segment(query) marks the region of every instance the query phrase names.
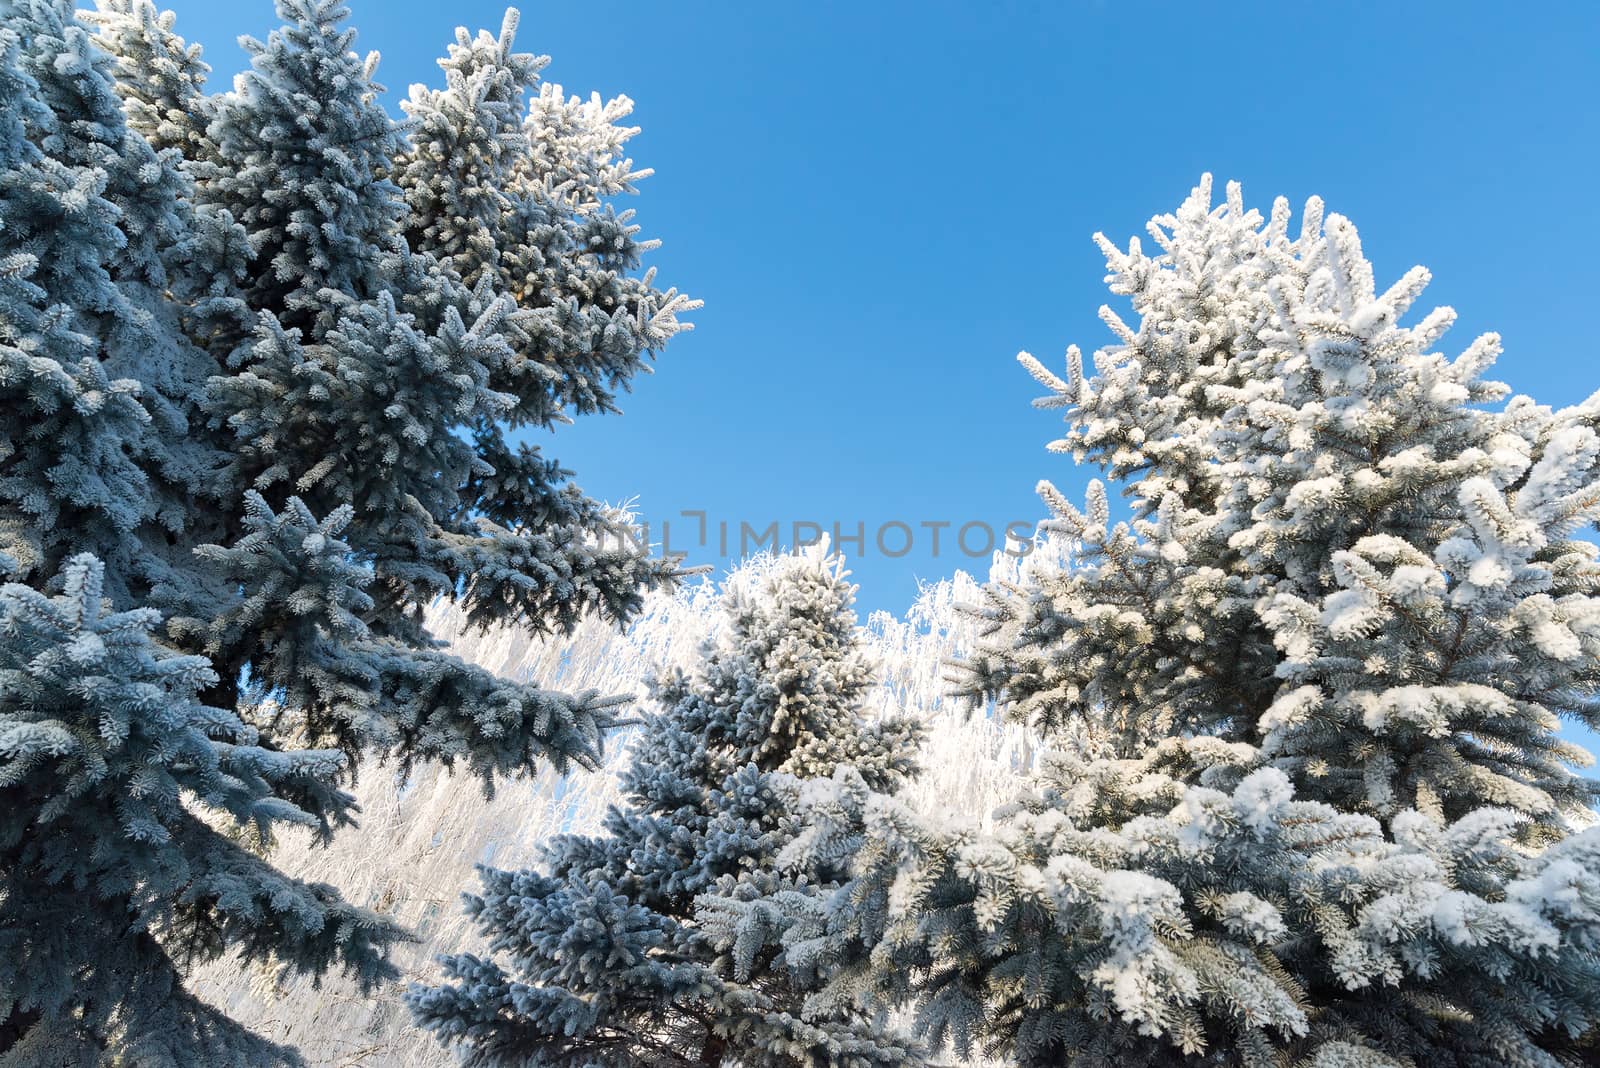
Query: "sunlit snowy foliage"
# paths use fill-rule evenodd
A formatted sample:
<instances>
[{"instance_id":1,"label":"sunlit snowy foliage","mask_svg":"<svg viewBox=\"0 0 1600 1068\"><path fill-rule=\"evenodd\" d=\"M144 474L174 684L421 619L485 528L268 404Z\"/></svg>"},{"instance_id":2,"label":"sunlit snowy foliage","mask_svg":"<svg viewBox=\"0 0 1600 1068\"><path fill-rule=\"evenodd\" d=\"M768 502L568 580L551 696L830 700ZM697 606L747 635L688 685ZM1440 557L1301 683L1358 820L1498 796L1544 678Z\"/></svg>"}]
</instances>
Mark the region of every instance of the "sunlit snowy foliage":
<instances>
[{"instance_id":1,"label":"sunlit snowy foliage","mask_svg":"<svg viewBox=\"0 0 1600 1068\"><path fill-rule=\"evenodd\" d=\"M275 863L309 880L337 882L350 899L378 907L418 935L419 943L398 948L394 957L407 981L437 983L437 954L480 950L479 934L459 903L460 891L478 889L477 863L504 869L537 866L541 845L557 834L600 834L606 807L621 800L620 775L630 759L633 726L619 732L602 773L543 773L526 782L504 784L487 800L471 777L426 764L405 778L374 768L352 790L362 805L362 830L322 847L306 834L287 834L273 857ZM897 795L915 811L959 811L978 821L1009 797L1037 757L1024 728L967 710L945 695L945 661L968 650L975 627L955 606L979 597L977 582L960 573L926 588L902 620L882 611L866 619L862 637L877 680L861 696L867 717L910 713L925 725L926 740L917 753L921 770ZM654 593L624 634L597 620L584 621L569 639L536 636L511 627L472 632L459 611L443 602L427 617L431 630L451 640L452 650L494 673L554 687L647 696L647 679L676 669L692 671L705 641L714 641L727 622L713 583L707 579L674 594ZM400 999L406 983L388 984L371 997L334 978L316 988L309 978L269 964L244 969L225 958L199 969L196 991L269 1037L298 1047L312 1064L377 1063L413 1068L453 1063L453 1057L433 1037L415 1026ZM742 565L743 582L757 584L774 563L764 555ZM1014 561L1000 559L994 575L1014 572Z\"/></svg>"},{"instance_id":2,"label":"sunlit snowy foliage","mask_svg":"<svg viewBox=\"0 0 1600 1068\"><path fill-rule=\"evenodd\" d=\"M1417 308L1430 276L1420 267L1381 287L1352 223L1321 204L1249 210L1236 184L1216 204L1210 177L1124 248L1104 239L1112 343L1058 371L1020 356L1067 427L1050 449L1099 471L1082 505L1041 481L1049 518L1029 554L927 587L906 615L856 619L845 564L821 546L748 560L717 585L640 545L626 513L587 495L531 439L617 405L700 303L657 283L642 230L618 202L651 173L629 158L631 100L576 96L541 77L549 58L518 50L515 10L493 31L458 30L433 85L413 85L394 117L339 0L275 0L280 29L241 41L249 68L215 92L202 54L150 0L0 0L0 1068L511 1064L584 1068L883 1068L961 1064L1319 1068L1571 1068L1600 1061L1600 787L1561 727L1600 719L1600 397L1553 410L1486 377L1502 349L1493 333L1441 352L1454 311Z\"/></svg>"},{"instance_id":3,"label":"sunlit snowy foliage","mask_svg":"<svg viewBox=\"0 0 1600 1068\"><path fill-rule=\"evenodd\" d=\"M80 19L69 0L14 0L0 21L0 566L0 873L0 1061L7 1063L257 1064L295 1061L180 992L184 968L231 951L313 974L349 972L370 988L396 975L387 952L409 935L387 915L346 904L336 883L295 881L261 852L285 828L309 826L325 837L352 825L356 765L376 758L457 765L490 785L547 768L598 767L621 707L609 693L552 690L495 674L439 648L422 618L427 604L450 595L471 621L560 634L592 615L620 625L677 572L623 535L624 518L578 490L558 463L511 435L608 408L697 306L640 268L649 243L611 202L643 174L624 159L626 101L589 105L532 86L542 60L511 51L514 12L498 37L461 38L445 62L447 89L414 98L415 122L399 123L378 102L377 55L360 58L336 0L280 0L278 31L243 43L251 64L226 92L206 95L206 63L147 0L108 0ZM489 203L461 233L440 214ZM458 171L466 152L482 150L496 166Z\"/></svg>"},{"instance_id":4,"label":"sunlit snowy foliage","mask_svg":"<svg viewBox=\"0 0 1600 1068\"><path fill-rule=\"evenodd\" d=\"M1129 491L1132 519L1114 523L1104 487L1094 483L1082 510L1043 482L1055 529L1080 547L1068 568L1037 560L1019 582L991 585L979 610L984 630L961 687L1046 732L1056 751L993 830L926 819L885 798L869 801L861 818L880 844L862 858L892 903L871 957L836 980L914 1007L926 1039L1005 1054L1024 1066L1121 1063L1532 1066L1589 1063L1600 1015L1600 842L1585 754L1556 735L1562 719L1600 726L1600 571L1595 544L1572 536L1600 516L1600 398L1552 411L1484 377L1500 348L1487 334L1450 359L1433 348L1455 316L1444 308L1403 323L1429 278L1420 267L1380 290L1351 223L1311 200L1295 236L1284 200L1265 217L1245 207L1237 185L1215 206L1208 177L1175 213L1151 221L1155 253L1103 241L1112 292L1130 298L1137 322L1101 311L1118 340L1096 354L1092 374L1070 350L1065 378L1022 356L1068 424L1054 450L1093 464Z\"/></svg>"}]
</instances>

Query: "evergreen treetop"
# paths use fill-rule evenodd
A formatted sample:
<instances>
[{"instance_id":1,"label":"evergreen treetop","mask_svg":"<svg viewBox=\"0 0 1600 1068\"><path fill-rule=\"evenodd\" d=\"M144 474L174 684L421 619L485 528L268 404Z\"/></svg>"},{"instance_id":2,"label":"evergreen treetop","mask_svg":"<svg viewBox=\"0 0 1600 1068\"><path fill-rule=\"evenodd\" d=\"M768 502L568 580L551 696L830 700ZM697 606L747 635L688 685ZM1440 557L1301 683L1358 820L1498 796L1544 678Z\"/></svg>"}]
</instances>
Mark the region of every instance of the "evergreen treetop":
<instances>
[{"instance_id":1,"label":"evergreen treetop","mask_svg":"<svg viewBox=\"0 0 1600 1068\"><path fill-rule=\"evenodd\" d=\"M596 389L616 390L684 325L675 316L696 304L631 274L638 255L507 231L507 240L542 241L548 271L576 282L550 301L484 277L470 287L430 249L407 246L418 226L393 175L412 142L379 104L374 58L356 59L344 7L329 0L281 0L282 28L247 46L252 65L225 94L205 96L202 55L144 0L102 0L91 31L64 0L15 0L0 34L0 568L0 801L1 1063L278 1064L296 1060L182 991L188 963L231 952L318 974L340 967L369 984L393 976L387 948L405 935L393 922L275 870L265 856L280 828L304 826L323 838L355 822L347 782L371 758L463 764L485 782L550 766L594 766L622 701L500 679L443 651L421 622L426 605L455 596L473 619L561 632L590 612L625 621L647 588L676 581L676 563L649 559L621 515L578 491L565 468L509 435L595 409L571 369L603 366ZM548 203L544 227L589 236L610 193L595 190Z\"/></svg>"},{"instance_id":2,"label":"evergreen treetop","mask_svg":"<svg viewBox=\"0 0 1600 1068\"><path fill-rule=\"evenodd\" d=\"M1042 482L1055 532L1080 546L1069 567L1036 560L1020 583L991 585L979 610L990 632L967 666L964 690L1052 733L1065 750L987 835L880 804L867 812L884 846L863 858L856 878L891 901L888 922L865 933L873 954L839 979L915 1004L928 1039L1003 1051L1023 1065L1108 1063L1550 1065L1582 1063L1600 1025L1595 783L1573 772L1589 757L1556 733L1563 718L1597 726L1596 547L1573 535L1600 515L1596 398L1564 411L1542 407L1484 378L1500 342L1486 334L1452 361L1432 349L1455 315L1446 308L1402 324L1428 279L1420 267L1380 292L1352 225L1312 200L1296 237L1281 199L1267 218L1245 208L1237 185L1214 207L1208 177L1176 213L1152 220L1155 254L1102 242L1113 292L1131 297L1138 325L1101 310L1116 336L1087 375L1074 348L1064 378L1022 355L1069 423L1054 449L1094 463L1128 490L1132 518L1117 523L1099 482L1082 510Z\"/></svg>"},{"instance_id":3,"label":"evergreen treetop","mask_svg":"<svg viewBox=\"0 0 1600 1068\"><path fill-rule=\"evenodd\" d=\"M838 562L816 546L804 553L746 566L724 588L726 623L698 671L661 680L654 695L661 711L644 722L622 779L627 805L608 812L604 835L559 837L545 847L543 872L482 869L483 891L466 899L491 952L445 957L446 986L413 988L410 999L416 1018L446 1041L462 1043L473 1064L712 1066L728 1063L779 1068L916 1064L916 1052L860 1005L824 1005L807 997L820 985L816 971L771 950L752 957L718 939L716 920L706 929L696 899L712 890L744 901L779 893L814 895L838 889L840 866L818 864L779 876L779 856L803 829L795 818L801 793L833 777L888 789L912 772L918 725L898 717L867 723L858 708L873 679L849 608L853 593Z\"/></svg>"}]
</instances>

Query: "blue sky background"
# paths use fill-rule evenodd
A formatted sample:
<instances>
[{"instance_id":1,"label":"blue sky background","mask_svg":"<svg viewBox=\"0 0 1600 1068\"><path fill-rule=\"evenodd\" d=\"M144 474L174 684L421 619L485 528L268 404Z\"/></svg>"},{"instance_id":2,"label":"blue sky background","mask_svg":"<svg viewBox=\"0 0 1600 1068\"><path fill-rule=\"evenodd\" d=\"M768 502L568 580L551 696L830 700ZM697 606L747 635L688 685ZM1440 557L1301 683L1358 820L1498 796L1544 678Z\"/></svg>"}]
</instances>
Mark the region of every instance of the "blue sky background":
<instances>
[{"instance_id":1,"label":"blue sky background","mask_svg":"<svg viewBox=\"0 0 1600 1068\"><path fill-rule=\"evenodd\" d=\"M1091 474L1042 449L1058 430L1058 414L1029 408L1037 389L1013 360L1025 348L1054 366L1068 342L1092 350L1108 338L1095 310L1107 300L1095 229L1122 243L1153 214L1174 208L1203 171L1243 181L1247 201L1265 210L1278 193L1297 205L1314 192L1358 225L1382 286L1416 262L1435 272L1423 308L1450 303L1461 315L1444 348L1453 353L1490 328L1507 340L1499 377L1548 404L1575 403L1600 386L1592 314L1600 305L1600 268L1585 243L1600 233L1600 5L1453 3L858 3L524 3L518 46L554 56L545 76L582 95L626 93L637 102L634 159L658 171L632 200L646 233L666 243L653 257L663 280L707 301L694 333L677 339L615 417L585 419L546 444L594 495L630 499L654 522L693 508L733 523L808 520L872 529L884 522L1036 520L1043 512L1032 486L1045 476L1076 497ZM458 24L499 30L502 3L350 0L361 51L379 49L391 105L415 82L441 83L435 63ZM171 0L182 35L205 44L219 90L242 65L236 35L264 36L276 24L269 0ZM935 560L922 530L913 554L888 560L871 545L853 563L864 608L903 609L924 580L979 563L946 550ZM690 561L720 564L714 544ZM694 526L678 521L674 548Z\"/></svg>"}]
</instances>

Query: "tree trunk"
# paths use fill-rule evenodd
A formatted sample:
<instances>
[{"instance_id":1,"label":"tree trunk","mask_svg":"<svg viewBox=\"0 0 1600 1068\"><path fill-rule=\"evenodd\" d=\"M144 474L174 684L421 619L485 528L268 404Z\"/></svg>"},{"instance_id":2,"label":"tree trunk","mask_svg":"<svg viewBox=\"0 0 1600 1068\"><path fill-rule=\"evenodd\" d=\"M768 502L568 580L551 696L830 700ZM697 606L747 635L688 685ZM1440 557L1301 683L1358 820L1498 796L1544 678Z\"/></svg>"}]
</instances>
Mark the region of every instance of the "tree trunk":
<instances>
[{"instance_id":1,"label":"tree trunk","mask_svg":"<svg viewBox=\"0 0 1600 1068\"><path fill-rule=\"evenodd\" d=\"M720 1036L710 1034L707 1039L702 1049L702 1053L698 1063L705 1068L720 1068L727 1053L727 1041Z\"/></svg>"}]
</instances>

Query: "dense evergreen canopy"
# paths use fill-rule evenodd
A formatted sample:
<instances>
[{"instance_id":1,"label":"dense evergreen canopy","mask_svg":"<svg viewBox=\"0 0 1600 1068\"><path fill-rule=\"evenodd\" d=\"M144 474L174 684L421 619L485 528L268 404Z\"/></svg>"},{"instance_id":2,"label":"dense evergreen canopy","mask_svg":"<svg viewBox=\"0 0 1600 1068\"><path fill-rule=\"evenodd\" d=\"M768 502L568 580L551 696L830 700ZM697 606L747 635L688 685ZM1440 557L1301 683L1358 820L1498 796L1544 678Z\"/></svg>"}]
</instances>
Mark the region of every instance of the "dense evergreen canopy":
<instances>
[{"instance_id":1,"label":"dense evergreen canopy","mask_svg":"<svg viewBox=\"0 0 1600 1068\"><path fill-rule=\"evenodd\" d=\"M1429 278L1420 267L1380 292L1351 223L1311 201L1295 238L1282 199L1267 218L1245 208L1237 185L1214 208L1208 177L1176 213L1152 221L1156 255L1105 243L1113 292L1131 297L1138 325L1101 311L1117 338L1087 376L1074 349L1064 379L1021 357L1067 415L1068 433L1051 448L1094 463L1129 491L1132 519L1116 523L1098 482L1082 512L1044 482L1056 530L1080 546L1069 567L1037 563L1021 584L992 586L980 610L990 630L962 685L1050 733L1060 751L988 835L878 803L865 814L883 844L863 861L890 895L894 914L852 980L914 1003L930 1039L1003 1052L1021 1065L1139 1063L1350 1066L1582 1064L1600 1024L1600 838L1591 807L1598 787L1570 769L1588 757L1556 734L1562 718L1600 726L1600 566L1595 545L1572 535L1600 515L1600 397L1554 412L1483 377L1500 348L1488 334L1451 361L1431 349L1455 316L1445 308L1400 325Z\"/></svg>"},{"instance_id":2,"label":"dense evergreen canopy","mask_svg":"<svg viewBox=\"0 0 1600 1068\"><path fill-rule=\"evenodd\" d=\"M732 576L724 593L727 623L694 675L664 678L656 688L660 712L646 720L621 783L628 804L609 811L602 836L564 836L546 845L542 871L482 870L484 888L467 900L491 954L446 958L447 986L415 989L409 997L418 1020L447 1040L465 1044L469 1064L496 1065L686 1068L734 1061L749 1068L864 1068L922 1063L869 1004L815 997L829 971L811 954L763 944L784 929L781 905L824 904L847 893L847 858L806 848L812 833L797 816L802 800L819 789L892 790L913 770L919 726L905 717L866 721L859 707L874 681L850 607L853 592L838 561L818 546L765 567L759 562Z\"/></svg>"},{"instance_id":3,"label":"dense evergreen canopy","mask_svg":"<svg viewBox=\"0 0 1600 1068\"><path fill-rule=\"evenodd\" d=\"M955 695L1031 737L1009 803L994 813L950 813L913 803L924 731L913 715L869 713L880 670L865 654L846 571L824 545L748 563L722 589L723 619L691 670L660 678L600 832L548 839L534 870L484 869L466 907L484 942L405 995L415 1020L470 1065L582 1068L902 1068L985 1054L1025 1068L1150 1064L1324 1068L1571 1068L1600 1061L1600 789L1562 723L1600 729L1600 550L1582 535L1600 519L1600 397L1554 410L1487 378L1501 341L1485 334L1452 359L1436 350L1455 313L1411 314L1430 278L1418 267L1381 291L1352 223L1310 200L1295 234L1283 199L1263 217L1232 184L1218 206L1208 175L1176 212L1152 219L1153 252L1098 239L1134 321L1101 309L1116 341L1060 374L1021 354L1067 427L1051 448L1101 472L1081 509L1045 481L1046 546L963 610L982 638L954 668ZM567 636L585 619L620 626L682 574L526 438L616 404L699 303L656 283L637 224L615 202L649 174L627 158L629 99L578 98L540 79L548 59L514 50L519 17L449 43L440 87L415 86L393 117L339 0L276 0L280 22L228 90L209 92L203 56L149 0L0 0L0 884L0 1068L300 1064L299 1054L251 1033L183 986L191 967L227 956L373 987L396 978L401 924L274 865L272 846L291 827L321 848L355 827L357 769L459 768L488 794L510 776L595 769L627 699L502 677L452 654L425 626L425 608L448 597L468 626Z\"/></svg>"},{"instance_id":4,"label":"dense evergreen canopy","mask_svg":"<svg viewBox=\"0 0 1600 1068\"><path fill-rule=\"evenodd\" d=\"M453 48L435 113L401 124L379 105L375 57L357 58L344 7L332 0L280 0L281 29L246 45L252 64L228 92L205 96L206 64L146 0L108 0L81 21L66 0L16 0L0 29L0 556L8 579L0 603L0 1063L45 1063L232 1064L293 1058L244 1034L180 990L187 961L234 950L318 972L340 966L371 982L391 974L385 948L405 934L386 919L277 873L261 851L279 825L306 825L326 836L355 817L345 784L368 757L462 763L485 781L545 766L593 766L618 704L597 694L565 695L498 678L439 650L420 620L434 598L455 595L476 620L560 631L593 611L625 621L647 588L674 580L673 564L646 558L618 514L580 493L560 466L512 435L606 409L695 304L635 273L646 244L608 202L638 176L616 155L631 130L614 125L627 108L528 95L542 60L510 52L514 13L496 45ZM484 195L502 205L458 249L444 212ZM499 168L465 178L456 145L493 143ZM458 106L494 82L494 108Z\"/></svg>"}]
</instances>

